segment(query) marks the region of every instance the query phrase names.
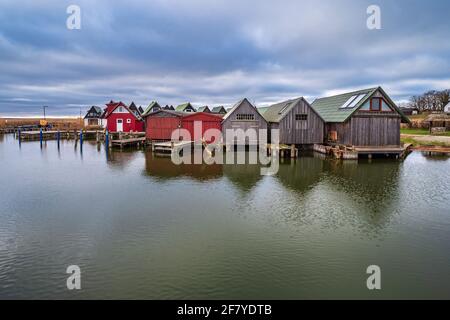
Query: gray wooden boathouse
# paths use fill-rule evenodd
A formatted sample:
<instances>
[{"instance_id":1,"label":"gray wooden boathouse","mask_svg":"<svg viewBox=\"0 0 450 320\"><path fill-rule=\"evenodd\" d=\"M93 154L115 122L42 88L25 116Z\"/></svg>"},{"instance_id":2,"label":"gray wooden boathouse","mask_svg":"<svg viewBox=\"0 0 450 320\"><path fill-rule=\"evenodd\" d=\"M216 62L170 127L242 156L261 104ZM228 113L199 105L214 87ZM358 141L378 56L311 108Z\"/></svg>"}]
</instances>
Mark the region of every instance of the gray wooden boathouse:
<instances>
[{"instance_id":1,"label":"gray wooden boathouse","mask_svg":"<svg viewBox=\"0 0 450 320\"><path fill-rule=\"evenodd\" d=\"M229 145L238 144L259 144L259 129L268 129L268 123L253 104L246 98L244 98L233 106L230 111L225 114L223 118L222 125L222 129L223 139L224 143ZM241 129L245 132L249 132L253 129L256 130L256 140L248 138L246 139L245 143L236 140L232 141L227 141L226 136L227 130L236 130Z\"/></svg>"},{"instance_id":2,"label":"gray wooden boathouse","mask_svg":"<svg viewBox=\"0 0 450 320\"><path fill-rule=\"evenodd\" d=\"M274 104L264 109L262 115L269 124L270 129L279 129L279 144L311 145L324 143L324 131L325 123L321 117L302 96L298 98L289 100Z\"/></svg>"}]
</instances>

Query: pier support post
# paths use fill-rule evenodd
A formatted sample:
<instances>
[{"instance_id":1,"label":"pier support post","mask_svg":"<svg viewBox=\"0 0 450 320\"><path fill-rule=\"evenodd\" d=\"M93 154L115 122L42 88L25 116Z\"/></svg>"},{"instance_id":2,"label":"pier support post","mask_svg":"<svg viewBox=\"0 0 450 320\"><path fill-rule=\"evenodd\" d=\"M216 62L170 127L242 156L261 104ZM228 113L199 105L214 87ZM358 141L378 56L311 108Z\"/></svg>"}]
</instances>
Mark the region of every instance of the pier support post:
<instances>
[{"instance_id":1,"label":"pier support post","mask_svg":"<svg viewBox=\"0 0 450 320\"><path fill-rule=\"evenodd\" d=\"M109 134L108 130L106 130L105 137L105 145L108 150L109 148Z\"/></svg>"},{"instance_id":2,"label":"pier support post","mask_svg":"<svg viewBox=\"0 0 450 320\"><path fill-rule=\"evenodd\" d=\"M39 134L40 140L40 145L42 149L43 139L43 132L41 127L40 129L40 136Z\"/></svg>"},{"instance_id":3,"label":"pier support post","mask_svg":"<svg viewBox=\"0 0 450 320\"><path fill-rule=\"evenodd\" d=\"M80 130L79 136L80 142L80 147L82 147L83 141L83 132L81 128Z\"/></svg>"},{"instance_id":4,"label":"pier support post","mask_svg":"<svg viewBox=\"0 0 450 320\"><path fill-rule=\"evenodd\" d=\"M295 158L296 156L296 151L295 146L293 143L291 146L291 153L290 151L291 158Z\"/></svg>"}]
</instances>

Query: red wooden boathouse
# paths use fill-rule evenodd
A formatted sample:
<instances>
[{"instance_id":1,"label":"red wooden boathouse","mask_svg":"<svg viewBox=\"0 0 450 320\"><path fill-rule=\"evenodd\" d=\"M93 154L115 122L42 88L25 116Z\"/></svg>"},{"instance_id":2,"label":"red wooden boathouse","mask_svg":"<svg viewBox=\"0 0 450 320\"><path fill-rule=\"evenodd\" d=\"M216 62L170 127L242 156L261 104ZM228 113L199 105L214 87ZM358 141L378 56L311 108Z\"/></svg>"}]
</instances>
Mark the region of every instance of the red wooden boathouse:
<instances>
[{"instance_id":1,"label":"red wooden boathouse","mask_svg":"<svg viewBox=\"0 0 450 320\"><path fill-rule=\"evenodd\" d=\"M106 129L111 132L144 132L144 123L141 118L122 102L115 102L111 101L110 103L106 104L107 108L103 117L106 119Z\"/></svg>"},{"instance_id":2,"label":"red wooden boathouse","mask_svg":"<svg viewBox=\"0 0 450 320\"><path fill-rule=\"evenodd\" d=\"M191 136L191 140L195 141L194 132L195 122L200 122L202 126L201 135L200 139L202 139L206 130L213 128L216 129L221 130L221 124L222 118L221 116L208 113L199 112L193 113L187 113L168 110L158 110L158 111L145 115L146 127L146 136L148 140L171 140L172 132L177 129L184 129L188 130Z\"/></svg>"},{"instance_id":3,"label":"red wooden boathouse","mask_svg":"<svg viewBox=\"0 0 450 320\"><path fill-rule=\"evenodd\" d=\"M205 132L209 129L217 129L220 133L222 128L221 124L222 120L222 115L208 113L206 112L198 112L191 114L187 115L182 118L182 128L186 129L189 131L193 141L203 140ZM201 137L194 137L194 122L201 122ZM206 142L208 143L212 142L209 138Z\"/></svg>"}]
</instances>

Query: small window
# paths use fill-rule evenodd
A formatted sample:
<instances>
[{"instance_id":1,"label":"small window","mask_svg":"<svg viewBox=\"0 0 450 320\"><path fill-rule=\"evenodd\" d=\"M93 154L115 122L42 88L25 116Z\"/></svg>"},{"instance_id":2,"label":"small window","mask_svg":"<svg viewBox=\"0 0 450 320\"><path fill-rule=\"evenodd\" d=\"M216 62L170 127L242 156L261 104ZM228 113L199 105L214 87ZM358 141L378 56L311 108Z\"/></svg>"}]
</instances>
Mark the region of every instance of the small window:
<instances>
[{"instance_id":1,"label":"small window","mask_svg":"<svg viewBox=\"0 0 450 320\"><path fill-rule=\"evenodd\" d=\"M118 110L118 112L123 112L123 107L119 107Z\"/></svg>"},{"instance_id":2,"label":"small window","mask_svg":"<svg viewBox=\"0 0 450 320\"><path fill-rule=\"evenodd\" d=\"M237 114L236 117L237 120L246 120L248 121L255 120L255 115L253 114Z\"/></svg>"},{"instance_id":3,"label":"small window","mask_svg":"<svg viewBox=\"0 0 450 320\"><path fill-rule=\"evenodd\" d=\"M131 119L127 119L127 124L131 124Z\"/></svg>"},{"instance_id":4,"label":"small window","mask_svg":"<svg viewBox=\"0 0 450 320\"><path fill-rule=\"evenodd\" d=\"M373 111L381 111L382 105L382 99L380 98L372 98L370 104L370 110Z\"/></svg>"},{"instance_id":5,"label":"small window","mask_svg":"<svg viewBox=\"0 0 450 320\"><path fill-rule=\"evenodd\" d=\"M307 120L307 114L296 114L295 116L296 120L303 120L303 121Z\"/></svg>"}]
</instances>

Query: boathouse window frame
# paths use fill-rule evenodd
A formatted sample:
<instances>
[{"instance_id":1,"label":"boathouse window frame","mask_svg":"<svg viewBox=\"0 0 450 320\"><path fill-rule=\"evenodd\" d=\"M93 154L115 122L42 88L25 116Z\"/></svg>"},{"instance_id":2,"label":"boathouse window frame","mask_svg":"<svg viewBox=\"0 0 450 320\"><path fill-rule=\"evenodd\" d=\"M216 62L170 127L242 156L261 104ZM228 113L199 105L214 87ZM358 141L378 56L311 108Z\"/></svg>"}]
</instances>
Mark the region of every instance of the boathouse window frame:
<instances>
[{"instance_id":1,"label":"boathouse window frame","mask_svg":"<svg viewBox=\"0 0 450 320\"><path fill-rule=\"evenodd\" d=\"M126 123L129 124L131 124L131 119L127 119Z\"/></svg>"},{"instance_id":2,"label":"boathouse window frame","mask_svg":"<svg viewBox=\"0 0 450 320\"><path fill-rule=\"evenodd\" d=\"M255 115L253 114L236 114L236 120L245 121L254 121L255 119Z\"/></svg>"},{"instance_id":3,"label":"boathouse window frame","mask_svg":"<svg viewBox=\"0 0 450 320\"><path fill-rule=\"evenodd\" d=\"M379 97L373 97L375 98L371 98L370 103L370 111L381 112L382 110L382 108L383 98ZM376 101L378 101L378 103L376 104L373 103Z\"/></svg>"},{"instance_id":4,"label":"boathouse window frame","mask_svg":"<svg viewBox=\"0 0 450 320\"><path fill-rule=\"evenodd\" d=\"M302 114L295 114L295 120L298 121L307 121L308 119L308 114L304 113L300 113Z\"/></svg>"}]
</instances>

